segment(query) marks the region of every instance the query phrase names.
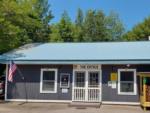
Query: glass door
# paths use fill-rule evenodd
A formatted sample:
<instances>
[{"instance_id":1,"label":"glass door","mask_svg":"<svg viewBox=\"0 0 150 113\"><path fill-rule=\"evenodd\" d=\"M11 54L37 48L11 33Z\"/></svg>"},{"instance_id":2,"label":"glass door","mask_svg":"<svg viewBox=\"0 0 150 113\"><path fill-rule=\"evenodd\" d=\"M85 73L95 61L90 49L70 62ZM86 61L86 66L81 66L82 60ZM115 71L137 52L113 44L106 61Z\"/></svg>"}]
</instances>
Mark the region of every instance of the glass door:
<instances>
[{"instance_id":1,"label":"glass door","mask_svg":"<svg viewBox=\"0 0 150 113\"><path fill-rule=\"evenodd\" d=\"M86 97L85 99L85 95L86 91L85 92L86 88L86 73L83 71L75 71L74 76L74 80L73 95L73 100L76 101L85 101Z\"/></svg>"},{"instance_id":2,"label":"glass door","mask_svg":"<svg viewBox=\"0 0 150 113\"><path fill-rule=\"evenodd\" d=\"M87 87L88 93L88 101L93 102L99 102L100 100L100 75L98 71L89 71L88 74L88 89Z\"/></svg>"},{"instance_id":3,"label":"glass door","mask_svg":"<svg viewBox=\"0 0 150 113\"><path fill-rule=\"evenodd\" d=\"M101 92L100 85L100 71L76 71L74 72L73 89L73 101L79 101L94 102L100 102L100 90Z\"/></svg>"}]
</instances>

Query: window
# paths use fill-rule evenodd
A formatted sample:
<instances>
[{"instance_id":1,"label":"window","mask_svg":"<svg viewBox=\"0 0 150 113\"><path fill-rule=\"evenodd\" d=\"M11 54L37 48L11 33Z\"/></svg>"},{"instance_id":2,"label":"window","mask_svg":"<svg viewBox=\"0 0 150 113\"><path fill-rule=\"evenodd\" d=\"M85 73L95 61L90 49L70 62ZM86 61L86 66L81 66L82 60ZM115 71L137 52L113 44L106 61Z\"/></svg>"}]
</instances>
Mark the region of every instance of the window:
<instances>
[{"instance_id":1,"label":"window","mask_svg":"<svg viewBox=\"0 0 150 113\"><path fill-rule=\"evenodd\" d=\"M88 87L99 87L99 72L89 72L88 75L89 73L88 78Z\"/></svg>"},{"instance_id":2,"label":"window","mask_svg":"<svg viewBox=\"0 0 150 113\"><path fill-rule=\"evenodd\" d=\"M75 87L85 87L85 72L80 71L82 72L78 71L76 71L75 74Z\"/></svg>"},{"instance_id":3,"label":"window","mask_svg":"<svg viewBox=\"0 0 150 113\"><path fill-rule=\"evenodd\" d=\"M57 91L57 69L41 69L41 77L40 88L40 92L43 93L56 93Z\"/></svg>"},{"instance_id":4,"label":"window","mask_svg":"<svg viewBox=\"0 0 150 113\"><path fill-rule=\"evenodd\" d=\"M60 76L60 87L63 88L69 88L70 78L70 74L66 73L61 73Z\"/></svg>"},{"instance_id":5,"label":"window","mask_svg":"<svg viewBox=\"0 0 150 113\"><path fill-rule=\"evenodd\" d=\"M136 83L136 69L118 69L118 94L131 95L136 95L137 90Z\"/></svg>"}]
</instances>

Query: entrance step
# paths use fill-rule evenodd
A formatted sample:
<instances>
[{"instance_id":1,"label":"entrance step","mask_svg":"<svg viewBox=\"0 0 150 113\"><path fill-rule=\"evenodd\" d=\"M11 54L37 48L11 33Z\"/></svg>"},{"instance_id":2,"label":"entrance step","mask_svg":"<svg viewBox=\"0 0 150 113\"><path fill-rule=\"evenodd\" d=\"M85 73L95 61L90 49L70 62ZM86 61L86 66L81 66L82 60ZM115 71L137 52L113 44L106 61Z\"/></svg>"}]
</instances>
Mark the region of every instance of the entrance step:
<instances>
[{"instance_id":1,"label":"entrance step","mask_svg":"<svg viewBox=\"0 0 150 113\"><path fill-rule=\"evenodd\" d=\"M88 107L100 108L101 104L101 101L100 103L96 103L86 102L73 102L68 105L71 107L82 108L80 109Z\"/></svg>"}]
</instances>

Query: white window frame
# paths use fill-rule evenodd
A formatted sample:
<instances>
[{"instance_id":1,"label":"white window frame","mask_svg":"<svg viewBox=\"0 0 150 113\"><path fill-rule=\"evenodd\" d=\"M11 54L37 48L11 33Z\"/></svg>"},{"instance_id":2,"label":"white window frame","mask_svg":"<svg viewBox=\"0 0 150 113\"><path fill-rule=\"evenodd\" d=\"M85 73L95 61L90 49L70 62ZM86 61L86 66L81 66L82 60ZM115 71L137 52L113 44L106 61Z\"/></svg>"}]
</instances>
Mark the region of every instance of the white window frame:
<instances>
[{"instance_id":1,"label":"white window frame","mask_svg":"<svg viewBox=\"0 0 150 113\"><path fill-rule=\"evenodd\" d=\"M70 86L70 74L68 73L61 73L60 76L60 88L69 88ZM67 75L68 77L68 86L62 86L62 81L61 80L63 75Z\"/></svg>"},{"instance_id":2,"label":"white window frame","mask_svg":"<svg viewBox=\"0 0 150 113\"><path fill-rule=\"evenodd\" d=\"M137 81L136 73L136 69L118 69L118 94L121 95L137 95L137 85L136 81ZM133 92L121 92L120 89L120 84L121 86L120 82L120 78L121 74L120 76L121 72L131 72L131 71L135 74L133 75L134 77L134 87Z\"/></svg>"},{"instance_id":3,"label":"white window frame","mask_svg":"<svg viewBox=\"0 0 150 113\"><path fill-rule=\"evenodd\" d=\"M56 69L43 68L41 69L40 82L40 93L57 93L57 82L58 70ZM54 87L54 91L47 91L49 90L45 91L44 89L44 92L42 88L43 86L43 72L46 71L55 71L55 78Z\"/></svg>"}]
</instances>

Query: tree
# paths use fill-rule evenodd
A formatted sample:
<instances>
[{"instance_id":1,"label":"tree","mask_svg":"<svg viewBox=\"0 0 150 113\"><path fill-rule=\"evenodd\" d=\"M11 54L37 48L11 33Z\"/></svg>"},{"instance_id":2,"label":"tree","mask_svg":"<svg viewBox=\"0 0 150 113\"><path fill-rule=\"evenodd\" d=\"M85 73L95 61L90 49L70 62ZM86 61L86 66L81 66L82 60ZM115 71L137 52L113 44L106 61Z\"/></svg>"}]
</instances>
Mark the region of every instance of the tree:
<instances>
[{"instance_id":1,"label":"tree","mask_svg":"<svg viewBox=\"0 0 150 113\"><path fill-rule=\"evenodd\" d=\"M114 12L112 12L107 16L105 18L105 22L106 26L105 24L107 31L107 35L108 39L110 39L112 41L116 41L121 40L122 35L123 36L125 29L120 19L119 18L118 14Z\"/></svg>"},{"instance_id":2,"label":"tree","mask_svg":"<svg viewBox=\"0 0 150 113\"><path fill-rule=\"evenodd\" d=\"M64 11L60 20L58 23L53 25L52 30L52 34L51 32L49 39L50 37L50 41L65 42L73 42L74 38L73 37L73 26L71 20L66 11Z\"/></svg>"},{"instance_id":3,"label":"tree","mask_svg":"<svg viewBox=\"0 0 150 113\"><path fill-rule=\"evenodd\" d=\"M43 2L39 0L0 0L0 43L0 53L2 53L27 43L36 42L45 42L49 40L49 24L48 24L51 19L51 17L50 10L47 10L41 7L46 7L46 4L44 5L41 4L46 2L46 0L43 1ZM38 5L39 4L40 4L42 5ZM40 8L35 8L38 7Z\"/></svg>"},{"instance_id":4,"label":"tree","mask_svg":"<svg viewBox=\"0 0 150 113\"><path fill-rule=\"evenodd\" d=\"M16 47L19 46L20 42L20 40L24 42L25 43L31 40L26 40L28 39L27 35L25 36L26 33L24 29L20 29L20 27L21 26L17 25L16 21L22 21L18 18L22 18L23 14L22 16L21 13L25 13L26 15L27 11L26 12L22 10L25 7L18 5L18 3L14 0L1 0L0 3L0 53L2 53L6 51ZM22 35L23 34L25 35Z\"/></svg>"},{"instance_id":5,"label":"tree","mask_svg":"<svg viewBox=\"0 0 150 113\"><path fill-rule=\"evenodd\" d=\"M79 8L77 12L77 15L75 21L74 30L73 28L74 36L74 41L77 42L83 42L84 41L83 38L83 24L84 18L82 10Z\"/></svg>"},{"instance_id":6,"label":"tree","mask_svg":"<svg viewBox=\"0 0 150 113\"><path fill-rule=\"evenodd\" d=\"M104 13L102 12L104 11L99 10L97 12L96 10L95 19L95 35L94 33L95 36L93 38L94 43L96 41L110 41L110 39L107 35L107 33L105 23L105 17L106 17Z\"/></svg>"},{"instance_id":7,"label":"tree","mask_svg":"<svg viewBox=\"0 0 150 113\"><path fill-rule=\"evenodd\" d=\"M147 18L142 22L133 27L133 29L132 30L127 32L127 33L123 35L123 40L128 41L143 40L148 40L148 38L150 35L150 17Z\"/></svg>"},{"instance_id":8,"label":"tree","mask_svg":"<svg viewBox=\"0 0 150 113\"><path fill-rule=\"evenodd\" d=\"M110 39L107 39L106 32L105 22L104 19L105 21L105 16L103 12L101 11L88 10L86 14L83 26L84 28L84 41L90 42L101 41L106 41Z\"/></svg>"},{"instance_id":9,"label":"tree","mask_svg":"<svg viewBox=\"0 0 150 113\"><path fill-rule=\"evenodd\" d=\"M51 26L51 31L53 32L49 34L50 36L49 37L49 41L52 42L64 42L64 41L61 36L59 30L60 32L58 24L54 24Z\"/></svg>"},{"instance_id":10,"label":"tree","mask_svg":"<svg viewBox=\"0 0 150 113\"><path fill-rule=\"evenodd\" d=\"M43 26L42 27L39 31L38 29L38 36L39 36L41 37L37 39L41 39L39 41L42 42L47 42L49 39L49 35L51 32L49 22L50 24L50 21L53 17L52 13L50 9L50 3L49 5L48 0L36 0L35 6L34 4L35 10L34 8L35 12L39 13L38 14L38 18L39 17L41 21ZM39 40L35 40L36 41L38 41Z\"/></svg>"},{"instance_id":11,"label":"tree","mask_svg":"<svg viewBox=\"0 0 150 113\"><path fill-rule=\"evenodd\" d=\"M77 12L77 14L75 22L76 26L83 26L83 22L84 18L82 10L79 8Z\"/></svg>"}]
</instances>

